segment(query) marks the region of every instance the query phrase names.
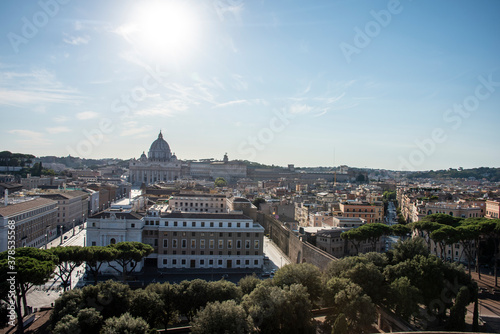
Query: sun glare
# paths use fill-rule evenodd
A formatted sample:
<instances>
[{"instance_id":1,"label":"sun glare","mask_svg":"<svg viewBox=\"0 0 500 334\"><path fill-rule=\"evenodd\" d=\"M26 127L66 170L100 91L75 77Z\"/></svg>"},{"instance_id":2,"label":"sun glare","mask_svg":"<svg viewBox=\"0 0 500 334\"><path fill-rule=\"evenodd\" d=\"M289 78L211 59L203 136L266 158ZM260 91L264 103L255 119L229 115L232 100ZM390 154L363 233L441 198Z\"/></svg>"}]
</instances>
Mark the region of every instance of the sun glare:
<instances>
[{"instance_id":1,"label":"sun glare","mask_svg":"<svg viewBox=\"0 0 500 334\"><path fill-rule=\"evenodd\" d=\"M196 45L199 33L199 23L194 10L190 7L188 2L180 1L155 1L151 2L142 2L133 15L133 24L130 33L134 44L148 52L164 56L184 56Z\"/></svg>"}]
</instances>

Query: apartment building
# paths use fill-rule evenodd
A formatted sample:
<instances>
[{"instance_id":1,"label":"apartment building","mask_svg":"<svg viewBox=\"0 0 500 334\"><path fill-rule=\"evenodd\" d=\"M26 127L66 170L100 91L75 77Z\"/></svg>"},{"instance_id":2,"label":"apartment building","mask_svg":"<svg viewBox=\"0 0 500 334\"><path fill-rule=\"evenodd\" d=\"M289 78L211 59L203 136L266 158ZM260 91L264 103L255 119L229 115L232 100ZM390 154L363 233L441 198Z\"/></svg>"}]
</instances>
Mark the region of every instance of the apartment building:
<instances>
[{"instance_id":1,"label":"apartment building","mask_svg":"<svg viewBox=\"0 0 500 334\"><path fill-rule=\"evenodd\" d=\"M468 218L473 218L482 217L481 207L477 206L473 204L464 202L460 203L448 202L422 202L417 205L417 209L419 217L420 217L437 213L447 214L455 217Z\"/></svg>"},{"instance_id":2,"label":"apartment building","mask_svg":"<svg viewBox=\"0 0 500 334\"><path fill-rule=\"evenodd\" d=\"M318 213L310 214L309 217L309 222L310 226L317 227L322 227L333 226L333 216L329 213L331 212L316 212Z\"/></svg>"},{"instance_id":3,"label":"apartment building","mask_svg":"<svg viewBox=\"0 0 500 334\"><path fill-rule=\"evenodd\" d=\"M378 223L383 222L384 212L384 207L382 202L375 202L371 203L362 201L348 201L340 203L340 210L343 217L354 218L361 218L365 219L369 223Z\"/></svg>"},{"instance_id":4,"label":"apartment building","mask_svg":"<svg viewBox=\"0 0 500 334\"><path fill-rule=\"evenodd\" d=\"M152 245L155 249L155 254L151 255L148 259L156 259L156 265L160 268L260 268L263 264L263 244L264 228L243 214L215 213L188 213L170 212L157 215L149 215L144 218L143 242Z\"/></svg>"},{"instance_id":5,"label":"apartment building","mask_svg":"<svg viewBox=\"0 0 500 334\"><path fill-rule=\"evenodd\" d=\"M486 203L486 207L485 211L486 211L485 217L491 219L499 219L500 217L500 199L495 199L497 200L487 200Z\"/></svg>"},{"instance_id":6,"label":"apartment building","mask_svg":"<svg viewBox=\"0 0 500 334\"><path fill-rule=\"evenodd\" d=\"M72 191L59 191L36 194L43 198L51 199L57 202L57 211L56 224L63 226L64 231L66 231L77 225L82 223L87 218L88 214L89 203L88 200L89 194L85 192L77 190Z\"/></svg>"},{"instance_id":7,"label":"apartment building","mask_svg":"<svg viewBox=\"0 0 500 334\"><path fill-rule=\"evenodd\" d=\"M57 208L57 202L53 200L45 198L34 199L15 204L0 207L0 252L8 249L9 222L13 223L15 227L15 232L14 239L16 248L23 247L43 247L49 241L53 239L57 236L57 226L56 222Z\"/></svg>"},{"instance_id":8,"label":"apartment building","mask_svg":"<svg viewBox=\"0 0 500 334\"><path fill-rule=\"evenodd\" d=\"M170 197L169 202L169 206L174 210L185 212L195 212L218 213L222 213L227 212L227 204L225 195L213 194L178 194Z\"/></svg>"},{"instance_id":9,"label":"apartment building","mask_svg":"<svg viewBox=\"0 0 500 334\"><path fill-rule=\"evenodd\" d=\"M138 241L151 245L154 249L154 253L148 256L144 261L145 265L160 268L261 268L263 264L263 246L264 228L243 214L192 212L171 212L166 205L156 205L148 209L145 217L131 211L112 209L96 214L88 219L87 236L87 246L103 246L123 241ZM142 264L137 266L135 270L141 270ZM113 271L106 267L103 271Z\"/></svg>"},{"instance_id":10,"label":"apartment building","mask_svg":"<svg viewBox=\"0 0 500 334\"><path fill-rule=\"evenodd\" d=\"M316 246L338 258L341 258L345 256L352 256L357 254L355 246L347 240L341 239L341 234L351 229L345 227L343 228L336 228L321 230L316 233ZM359 247L359 254L370 252L380 252L384 251L384 238L380 238L376 244L375 249L371 242L366 241L361 243Z\"/></svg>"}]
</instances>

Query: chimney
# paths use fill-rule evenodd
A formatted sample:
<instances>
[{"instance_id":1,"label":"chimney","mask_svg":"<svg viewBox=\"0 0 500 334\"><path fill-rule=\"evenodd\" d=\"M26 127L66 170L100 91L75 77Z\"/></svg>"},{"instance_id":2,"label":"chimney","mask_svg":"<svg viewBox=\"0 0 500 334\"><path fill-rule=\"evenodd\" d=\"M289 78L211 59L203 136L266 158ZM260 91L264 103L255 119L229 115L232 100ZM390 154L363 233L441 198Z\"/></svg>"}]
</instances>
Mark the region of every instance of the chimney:
<instances>
[{"instance_id":1,"label":"chimney","mask_svg":"<svg viewBox=\"0 0 500 334\"><path fill-rule=\"evenodd\" d=\"M8 189L5 189L5 206L9 205L8 204Z\"/></svg>"}]
</instances>

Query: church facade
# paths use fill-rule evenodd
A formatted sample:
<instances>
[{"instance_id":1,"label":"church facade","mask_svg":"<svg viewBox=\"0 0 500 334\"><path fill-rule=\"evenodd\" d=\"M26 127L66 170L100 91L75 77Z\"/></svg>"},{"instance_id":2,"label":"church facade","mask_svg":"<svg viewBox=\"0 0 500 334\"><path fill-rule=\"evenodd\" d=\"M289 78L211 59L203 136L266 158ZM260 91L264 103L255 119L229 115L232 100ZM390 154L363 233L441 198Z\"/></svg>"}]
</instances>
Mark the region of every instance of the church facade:
<instances>
[{"instance_id":1,"label":"church facade","mask_svg":"<svg viewBox=\"0 0 500 334\"><path fill-rule=\"evenodd\" d=\"M229 161L226 153L222 162L185 162L177 159L176 155L171 153L170 146L164 139L160 130L158 137L151 145L147 157L144 151L139 159L134 159L129 162L129 182L135 185L147 184L147 185L159 182L165 182L174 181L180 179L214 179L221 177L225 178L227 182L247 177L247 169L246 165L240 162Z\"/></svg>"}]
</instances>

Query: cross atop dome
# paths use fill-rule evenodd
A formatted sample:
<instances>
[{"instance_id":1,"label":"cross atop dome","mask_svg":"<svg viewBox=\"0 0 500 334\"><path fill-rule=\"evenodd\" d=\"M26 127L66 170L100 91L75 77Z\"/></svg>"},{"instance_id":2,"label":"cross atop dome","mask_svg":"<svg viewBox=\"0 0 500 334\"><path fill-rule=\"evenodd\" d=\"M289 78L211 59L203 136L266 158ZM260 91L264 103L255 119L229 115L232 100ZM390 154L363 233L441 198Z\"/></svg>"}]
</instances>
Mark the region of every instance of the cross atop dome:
<instances>
[{"instance_id":1,"label":"cross atop dome","mask_svg":"<svg viewBox=\"0 0 500 334\"><path fill-rule=\"evenodd\" d=\"M151 145L150 149L148 153L148 160L151 161L170 161L170 160L172 156L169 145L168 144L164 139L161 130L160 131L158 137Z\"/></svg>"}]
</instances>

